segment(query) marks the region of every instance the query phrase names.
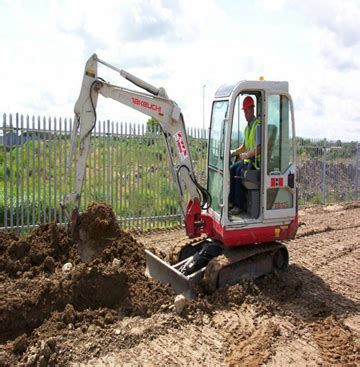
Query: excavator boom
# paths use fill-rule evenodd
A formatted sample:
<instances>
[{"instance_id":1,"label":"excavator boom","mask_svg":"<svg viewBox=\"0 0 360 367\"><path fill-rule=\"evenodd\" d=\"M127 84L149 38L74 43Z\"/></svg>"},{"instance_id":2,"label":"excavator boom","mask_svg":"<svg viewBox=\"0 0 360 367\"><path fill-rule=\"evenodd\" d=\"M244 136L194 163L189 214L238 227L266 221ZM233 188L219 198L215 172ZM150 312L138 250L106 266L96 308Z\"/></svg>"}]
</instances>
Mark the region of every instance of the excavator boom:
<instances>
[{"instance_id":1,"label":"excavator boom","mask_svg":"<svg viewBox=\"0 0 360 367\"><path fill-rule=\"evenodd\" d=\"M172 176L176 184L180 205L187 227L187 232L190 237L195 237L207 231L206 225L208 221L202 217L201 208L209 205L210 197L205 189L200 186L196 180L183 116L177 104L168 97L164 88L158 88L123 70L117 68L101 60L94 54L89 59L86 64L80 94L74 109L75 115L71 138L70 156L67 164L65 180L69 179L71 171L75 165L75 191L64 195L61 205L69 223L74 237L78 237L77 228L80 216L80 202L86 166L86 161L89 150L91 134L95 126L97 117L96 108L99 94L106 98L110 98L155 119L159 122L167 150ZM117 72L123 77L148 93L132 90L111 84L98 76L98 64L101 64ZM185 202L185 195L186 191L190 201ZM171 149L172 145L176 149Z\"/></svg>"}]
</instances>

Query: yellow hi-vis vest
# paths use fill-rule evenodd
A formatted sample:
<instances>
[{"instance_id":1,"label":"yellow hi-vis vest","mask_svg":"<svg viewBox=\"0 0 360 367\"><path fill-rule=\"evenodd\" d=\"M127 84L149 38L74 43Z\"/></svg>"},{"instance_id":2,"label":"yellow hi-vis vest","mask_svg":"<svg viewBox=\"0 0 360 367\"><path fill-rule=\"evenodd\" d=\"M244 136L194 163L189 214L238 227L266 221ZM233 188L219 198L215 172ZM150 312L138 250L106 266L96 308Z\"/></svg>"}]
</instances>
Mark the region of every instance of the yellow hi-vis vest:
<instances>
[{"instance_id":1,"label":"yellow hi-vis vest","mask_svg":"<svg viewBox=\"0 0 360 367\"><path fill-rule=\"evenodd\" d=\"M245 148L247 152L253 151L256 147L256 127L261 124L261 122L257 117L253 122L250 129L248 124L245 128ZM259 151L254 160L254 166L257 168L261 167L260 166L260 153ZM250 159L245 159L244 162L246 163L250 162Z\"/></svg>"}]
</instances>

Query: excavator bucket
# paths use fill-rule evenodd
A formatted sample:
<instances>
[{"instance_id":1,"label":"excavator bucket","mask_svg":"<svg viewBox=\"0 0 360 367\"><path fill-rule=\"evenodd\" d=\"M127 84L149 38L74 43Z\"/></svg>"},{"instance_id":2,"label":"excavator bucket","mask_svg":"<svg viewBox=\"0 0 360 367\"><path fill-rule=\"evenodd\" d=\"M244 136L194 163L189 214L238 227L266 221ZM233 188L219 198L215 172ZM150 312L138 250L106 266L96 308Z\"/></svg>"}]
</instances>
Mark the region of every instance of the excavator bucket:
<instances>
[{"instance_id":1,"label":"excavator bucket","mask_svg":"<svg viewBox=\"0 0 360 367\"><path fill-rule=\"evenodd\" d=\"M77 251L81 260L86 263L91 261L100 256L106 247L110 244L117 238L114 237L106 237L101 235L96 238L89 234L89 231L87 231L82 228L78 229Z\"/></svg>"},{"instance_id":2,"label":"excavator bucket","mask_svg":"<svg viewBox=\"0 0 360 367\"><path fill-rule=\"evenodd\" d=\"M111 206L105 203L99 203L92 202L88 206L85 212L81 213L76 209L72 212L71 219L69 222L69 227L70 233L76 244L77 251L80 257L83 262L89 262L101 255L104 249L118 237L121 230L117 221L116 216L111 207Z\"/></svg>"},{"instance_id":3,"label":"excavator bucket","mask_svg":"<svg viewBox=\"0 0 360 367\"><path fill-rule=\"evenodd\" d=\"M195 298L195 288L202 278L205 268L203 268L187 276L181 273L179 270L182 266L182 265L188 261L188 258L174 265L170 265L149 251L145 249L146 267L146 275L159 281L164 284L170 284L171 286L177 294L182 294L188 299Z\"/></svg>"}]
</instances>

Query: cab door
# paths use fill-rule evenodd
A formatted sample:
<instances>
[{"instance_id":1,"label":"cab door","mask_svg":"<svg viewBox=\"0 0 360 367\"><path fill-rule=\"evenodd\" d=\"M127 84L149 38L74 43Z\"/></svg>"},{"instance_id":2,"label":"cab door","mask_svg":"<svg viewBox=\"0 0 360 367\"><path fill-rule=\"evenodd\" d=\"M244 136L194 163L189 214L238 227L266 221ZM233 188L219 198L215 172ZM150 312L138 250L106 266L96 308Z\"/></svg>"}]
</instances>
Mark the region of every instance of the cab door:
<instances>
[{"instance_id":1,"label":"cab door","mask_svg":"<svg viewBox=\"0 0 360 367\"><path fill-rule=\"evenodd\" d=\"M264 216L264 220L273 220L279 218L286 220L294 217L296 210L296 188L295 186L296 178L295 129L292 100L289 94L280 94L268 93L266 100L266 117L265 148L264 177L264 199L263 204Z\"/></svg>"},{"instance_id":2,"label":"cab door","mask_svg":"<svg viewBox=\"0 0 360 367\"><path fill-rule=\"evenodd\" d=\"M227 127L229 103L229 100L222 100L213 102L209 140L208 155L208 184L207 188L212 198L211 208L214 213L214 217L219 220L223 206L223 193L224 159L225 137L227 133Z\"/></svg>"}]
</instances>

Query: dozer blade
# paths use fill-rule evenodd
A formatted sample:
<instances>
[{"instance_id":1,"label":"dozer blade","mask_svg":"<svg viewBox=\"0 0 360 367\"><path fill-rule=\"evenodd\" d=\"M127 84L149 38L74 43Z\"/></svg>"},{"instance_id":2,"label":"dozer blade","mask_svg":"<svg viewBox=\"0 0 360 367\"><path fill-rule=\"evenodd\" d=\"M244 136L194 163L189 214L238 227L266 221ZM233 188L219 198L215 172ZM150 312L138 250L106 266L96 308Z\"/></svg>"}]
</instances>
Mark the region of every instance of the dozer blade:
<instances>
[{"instance_id":1,"label":"dozer blade","mask_svg":"<svg viewBox=\"0 0 360 367\"><path fill-rule=\"evenodd\" d=\"M188 299L195 298L195 291L194 286L199 280L202 276L204 270L203 269L195 274L193 274L190 276L186 276L176 269L184 262L179 263L174 266L172 266L161 259L149 251L145 249L146 267L146 275L159 281L165 284L170 284L171 286L177 294L182 294Z\"/></svg>"}]
</instances>

